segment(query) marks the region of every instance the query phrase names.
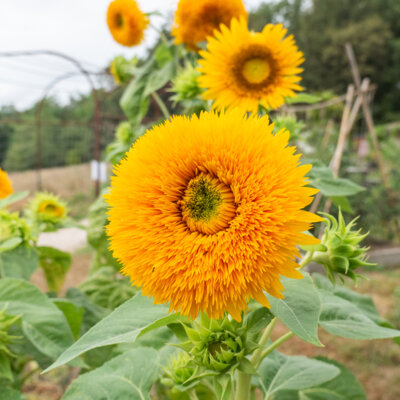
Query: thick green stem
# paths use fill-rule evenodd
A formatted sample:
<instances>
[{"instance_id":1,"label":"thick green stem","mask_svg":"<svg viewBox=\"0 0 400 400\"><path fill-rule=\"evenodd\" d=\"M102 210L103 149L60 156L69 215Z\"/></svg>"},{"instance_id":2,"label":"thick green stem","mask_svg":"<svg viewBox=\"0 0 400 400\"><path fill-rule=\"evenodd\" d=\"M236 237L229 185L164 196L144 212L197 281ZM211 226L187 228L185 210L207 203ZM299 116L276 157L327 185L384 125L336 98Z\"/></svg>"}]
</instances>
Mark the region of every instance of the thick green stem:
<instances>
[{"instance_id":1,"label":"thick green stem","mask_svg":"<svg viewBox=\"0 0 400 400\"><path fill-rule=\"evenodd\" d=\"M163 114L166 119L170 118L170 115L168 110L164 102L158 94L157 92L153 92L152 95L153 99L155 100Z\"/></svg>"},{"instance_id":2,"label":"thick green stem","mask_svg":"<svg viewBox=\"0 0 400 400\"><path fill-rule=\"evenodd\" d=\"M188 393L190 400L198 400L198 399L195 389L193 389L188 392Z\"/></svg>"},{"instance_id":3,"label":"thick green stem","mask_svg":"<svg viewBox=\"0 0 400 400\"><path fill-rule=\"evenodd\" d=\"M266 349L262 352L261 356L261 360L265 358L267 356L273 351L277 348L284 342L293 336L294 336L294 333L293 332L289 332L279 338L275 341Z\"/></svg>"},{"instance_id":4,"label":"thick green stem","mask_svg":"<svg viewBox=\"0 0 400 400\"><path fill-rule=\"evenodd\" d=\"M304 256L301 261L299 265L299 270L303 269L311 260L313 256L313 252L312 251L308 251Z\"/></svg>"},{"instance_id":5,"label":"thick green stem","mask_svg":"<svg viewBox=\"0 0 400 400\"><path fill-rule=\"evenodd\" d=\"M265 345L268 341L277 321L277 317L274 317L270 322L264 331L260 339L259 343L259 347L253 354L251 361L256 369L257 369L261 360L262 352Z\"/></svg>"},{"instance_id":6,"label":"thick green stem","mask_svg":"<svg viewBox=\"0 0 400 400\"><path fill-rule=\"evenodd\" d=\"M252 376L249 374L239 371L238 370L237 384L236 395L235 400L246 400L250 399L250 394L251 382Z\"/></svg>"}]
</instances>

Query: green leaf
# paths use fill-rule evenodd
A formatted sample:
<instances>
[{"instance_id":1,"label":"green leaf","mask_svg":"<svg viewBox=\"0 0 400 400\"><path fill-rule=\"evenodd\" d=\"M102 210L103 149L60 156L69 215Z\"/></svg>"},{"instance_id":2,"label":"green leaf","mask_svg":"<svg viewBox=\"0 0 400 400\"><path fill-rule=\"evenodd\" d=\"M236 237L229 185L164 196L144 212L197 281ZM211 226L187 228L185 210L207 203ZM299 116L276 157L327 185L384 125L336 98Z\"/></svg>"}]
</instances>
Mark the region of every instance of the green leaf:
<instances>
[{"instance_id":1,"label":"green leaf","mask_svg":"<svg viewBox=\"0 0 400 400\"><path fill-rule=\"evenodd\" d=\"M299 103L308 104L313 104L321 101L322 97L305 93L301 93L299 94L298 94L294 97L290 97L285 99L286 104L290 105L293 104L301 104Z\"/></svg>"},{"instance_id":2,"label":"green leaf","mask_svg":"<svg viewBox=\"0 0 400 400\"><path fill-rule=\"evenodd\" d=\"M342 197L332 196L330 198L334 204L344 212L353 213L355 213L354 212L347 198L343 196Z\"/></svg>"},{"instance_id":3,"label":"green leaf","mask_svg":"<svg viewBox=\"0 0 400 400\"><path fill-rule=\"evenodd\" d=\"M80 336L87 332L89 329L109 314L110 312L109 310L95 304L93 304L87 296L76 288L69 288L66 294L66 299L74 303L77 307L81 307L84 309L81 327L80 332Z\"/></svg>"},{"instance_id":4,"label":"green leaf","mask_svg":"<svg viewBox=\"0 0 400 400\"><path fill-rule=\"evenodd\" d=\"M106 400L110 399L127 400L144 400L149 399L149 394L152 383L156 380L158 373L158 365L159 359L156 351L149 348L136 348L107 362L102 366L77 378L72 383L62 398L62 400Z\"/></svg>"},{"instance_id":5,"label":"green leaf","mask_svg":"<svg viewBox=\"0 0 400 400\"><path fill-rule=\"evenodd\" d=\"M0 253L7 251L9 251L17 247L23 241L21 237L14 237L9 239L8 239L0 244Z\"/></svg>"},{"instance_id":6,"label":"green leaf","mask_svg":"<svg viewBox=\"0 0 400 400\"><path fill-rule=\"evenodd\" d=\"M154 305L152 300L138 293L137 295L123 304L115 310L93 327L59 357L54 364L49 367L46 372L66 363L87 351L96 348L113 344L134 342L136 338L145 333L179 320L182 318L179 314L168 314L168 306L164 305Z\"/></svg>"},{"instance_id":7,"label":"green leaf","mask_svg":"<svg viewBox=\"0 0 400 400\"><path fill-rule=\"evenodd\" d=\"M279 393L274 400L366 400L365 393L361 385L352 373L343 365L335 361L320 356L315 358L316 359L335 366L341 371L336 377L320 385L299 391L288 391Z\"/></svg>"},{"instance_id":8,"label":"green leaf","mask_svg":"<svg viewBox=\"0 0 400 400\"><path fill-rule=\"evenodd\" d=\"M4 378L11 381L13 380L13 377L10 364L10 360L8 356L3 352L0 352L0 378Z\"/></svg>"},{"instance_id":9,"label":"green leaf","mask_svg":"<svg viewBox=\"0 0 400 400\"><path fill-rule=\"evenodd\" d=\"M338 201L337 197L341 197L354 195L366 189L365 188L347 179L339 178L335 178L330 168L326 166L316 166L309 171L308 176L310 179L310 184L320 190L322 194L328 197L333 198Z\"/></svg>"},{"instance_id":10,"label":"green leaf","mask_svg":"<svg viewBox=\"0 0 400 400\"><path fill-rule=\"evenodd\" d=\"M304 273L304 279L298 280L287 278L282 278L282 283L285 288L284 295L285 299L279 299L267 294L268 299L271 305L271 312L279 319L292 331L299 337L305 341L318 346L322 346L318 338L318 324L321 308L321 304L318 292L314 285L312 280L308 273Z\"/></svg>"},{"instance_id":11,"label":"green leaf","mask_svg":"<svg viewBox=\"0 0 400 400\"><path fill-rule=\"evenodd\" d=\"M388 322L381 318L371 296L365 294L361 294L343 286L334 286L329 279L322 275L315 272L312 277L317 288L326 290L333 293L337 296L349 301L354 304L369 318L373 321L378 324L384 324Z\"/></svg>"},{"instance_id":12,"label":"green leaf","mask_svg":"<svg viewBox=\"0 0 400 400\"><path fill-rule=\"evenodd\" d=\"M149 77L146 84L144 92L144 96L147 96L156 91L162 88L167 84L169 80L171 80L174 74L174 66L173 62L169 62L160 69L152 72Z\"/></svg>"},{"instance_id":13,"label":"green leaf","mask_svg":"<svg viewBox=\"0 0 400 400\"><path fill-rule=\"evenodd\" d=\"M333 293L323 289L319 290L322 303L322 309L320 317L320 325L331 334L347 338L358 339L376 339L391 338L400 336L400 331L384 327L377 325L371 317L375 319L364 308Z\"/></svg>"},{"instance_id":14,"label":"green leaf","mask_svg":"<svg viewBox=\"0 0 400 400\"><path fill-rule=\"evenodd\" d=\"M146 80L143 78L137 77L133 79L125 90L120 100L120 105L126 115L133 124L134 125L139 125L141 121L146 114L148 109L148 97L144 97L144 92Z\"/></svg>"},{"instance_id":15,"label":"green leaf","mask_svg":"<svg viewBox=\"0 0 400 400\"><path fill-rule=\"evenodd\" d=\"M304 389L321 384L332 379L339 374L340 370L336 367L328 363L314 359L309 358L302 356L285 356L276 352L264 359L261 364L259 370L259 379L260 387L264 394L266 399L271 398L281 391L290 390L297 390Z\"/></svg>"},{"instance_id":16,"label":"green leaf","mask_svg":"<svg viewBox=\"0 0 400 400\"><path fill-rule=\"evenodd\" d=\"M39 252L39 262L41 267L44 271L48 288L49 290L57 293L61 290L64 283L66 274L70 268L72 259L70 254L51 247L42 246L37 248Z\"/></svg>"},{"instance_id":17,"label":"green leaf","mask_svg":"<svg viewBox=\"0 0 400 400\"><path fill-rule=\"evenodd\" d=\"M213 384L218 399L221 400L229 400L231 399L232 389L233 384L232 383L231 375L229 374L223 374L225 375L220 375L216 377L215 376L213 380L214 386Z\"/></svg>"},{"instance_id":18,"label":"green leaf","mask_svg":"<svg viewBox=\"0 0 400 400\"><path fill-rule=\"evenodd\" d=\"M18 278L22 279L29 280L36 269L39 261L38 253L34 247L24 245L20 245L14 249L0 254L0 269L1 277L7 277Z\"/></svg>"},{"instance_id":19,"label":"green leaf","mask_svg":"<svg viewBox=\"0 0 400 400\"><path fill-rule=\"evenodd\" d=\"M5 387L0 386L0 400L25 400L25 398L22 394L22 393L18 391L11 388Z\"/></svg>"},{"instance_id":20,"label":"green leaf","mask_svg":"<svg viewBox=\"0 0 400 400\"><path fill-rule=\"evenodd\" d=\"M68 323L75 340L80 336L79 335L81 328L84 310L83 306L79 306L72 302L66 299L56 299L52 299L54 303L63 313Z\"/></svg>"},{"instance_id":21,"label":"green leaf","mask_svg":"<svg viewBox=\"0 0 400 400\"><path fill-rule=\"evenodd\" d=\"M25 281L12 278L4 278L0 280L0 309L7 306L7 314L12 315L21 315L23 333L36 348L42 353L50 357L55 358L59 356L66 348L72 344L73 338L67 322L63 314L53 303L50 299L35 286Z\"/></svg>"},{"instance_id":22,"label":"green leaf","mask_svg":"<svg viewBox=\"0 0 400 400\"><path fill-rule=\"evenodd\" d=\"M260 307L245 314L244 319L244 324L246 327L249 334L257 334L267 326L271 322L273 315L270 310L265 307Z\"/></svg>"},{"instance_id":23,"label":"green leaf","mask_svg":"<svg viewBox=\"0 0 400 400\"><path fill-rule=\"evenodd\" d=\"M23 199L28 196L29 192L28 191L25 191L21 192L13 193L5 198L1 199L0 200L0 208L4 208L14 203Z\"/></svg>"}]
</instances>

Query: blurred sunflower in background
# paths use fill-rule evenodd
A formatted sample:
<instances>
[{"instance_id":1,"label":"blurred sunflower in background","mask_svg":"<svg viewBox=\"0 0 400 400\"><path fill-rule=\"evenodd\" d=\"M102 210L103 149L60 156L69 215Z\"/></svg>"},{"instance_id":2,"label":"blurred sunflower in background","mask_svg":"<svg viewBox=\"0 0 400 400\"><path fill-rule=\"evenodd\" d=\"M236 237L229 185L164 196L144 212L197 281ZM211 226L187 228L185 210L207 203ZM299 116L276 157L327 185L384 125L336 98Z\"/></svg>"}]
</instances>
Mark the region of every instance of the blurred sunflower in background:
<instances>
[{"instance_id":1,"label":"blurred sunflower in background","mask_svg":"<svg viewBox=\"0 0 400 400\"><path fill-rule=\"evenodd\" d=\"M7 197L14 192L13 191L12 185L7 173L0 168L0 199Z\"/></svg>"},{"instance_id":2,"label":"blurred sunflower in background","mask_svg":"<svg viewBox=\"0 0 400 400\"><path fill-rule=\"evenodd\" d=\"M246 19L234 20L231 24L230 28L222 25L221 32L215 32L215 37L209 39L207 50L199 52L203 59L199 61L200 65L199 71L203 74L198 78L200 87L207 89L202 95L205 100L215 100L214 107L219 110L228 107L238 107L246 111L256 112L260 103L267 109L275 109L283 105L286 97L296 97L295 90L302 90L298 83L302 79L298 74L303 71L299 66L304 60L303 53L299 51L291 34L285 38L286 30L281 24L275 25L267 24L261 33L248 31Z\"/></svg>"},{"instance_id":3,"label":"blurred sunflower in background","mask_svg":"<svg viewBox=\"0 0 400 400\"><path fill-rule=\"evenodd\" d=\"M174 17L174 21L172 30L172 34L175 38L175 44L185 44L197 51L197 43L207 40L207 36L212 36L215 29L219 29L221 24L229 25L232 19L242 17L247 18L247 12L241 0L184 0L180 0Z\"/></svg>"},{"instance_id":4,"label":"blurred sunflower in background","mask_svg":"<svg viewBox=\"0 0 400 400\"><path fill-rule=\"evenodd\" d=\"M143 38L145 30L149 22L147 17L139 8L135 0L114 0L109 5L107 12L107 23L110 31L115 41L122 45L130 47L140 44Z\"/></svg>"},{"instance_id":5,"label":"blurred sunflower in background","mask_svg":"<svg viewBox=\"0 0 400 400\"><path fill-rule=\"evenodd\" d=\"M66 203L57 196L53 194L44 192L38 192L28 205L26 212L28 216L33 222L38 223L42 223L47 224L49 228L63 222L67 215L67 208Z\"/></svg>"},{"instance_id":6,"label":"blurred sunflower in background","mask_svg":"<svg viewBox=\"0 0 400 400\"><path fill-rule=\"evenodd\" d=\"M317 190L305 186L307 182L305 176L311 165L299 165L299 155L294 155L295 147L288 147L289 132L282 130L274 135L267 117L252 116L247 119L239 109L225 113L204 112L199 116L185 117L177 116L159 126L153 128L135 142L126 156L115 168L110 191L105 197L110 206L108 232L114 256L123 264L122 273L130 277L132 283L142 288L143 294L154 297L156 303L170 303L170 308L194 319L200 311L207 312L210 318L218 319L227 311L237 320L241 320L241 311L246 309L248 299L253 298L268 307L268 302L263 291L282 299L280 275L298 279L302 277L294 258L299 255L295 245L319 243L317 239L303 232L309 230L312 223L323 219L302 209L309 204Z\"/></svg>"}]
</instances>

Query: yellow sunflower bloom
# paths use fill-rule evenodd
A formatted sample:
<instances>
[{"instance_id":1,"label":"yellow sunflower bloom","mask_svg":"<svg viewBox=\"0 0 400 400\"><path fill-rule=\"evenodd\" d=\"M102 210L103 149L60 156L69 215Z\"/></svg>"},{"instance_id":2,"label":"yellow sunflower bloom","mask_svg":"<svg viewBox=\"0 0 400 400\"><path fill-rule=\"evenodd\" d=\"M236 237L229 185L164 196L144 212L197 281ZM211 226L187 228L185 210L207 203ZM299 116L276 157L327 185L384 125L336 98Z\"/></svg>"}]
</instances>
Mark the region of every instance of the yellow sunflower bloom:
<instances>
[{"instance_id":1,"label":"yellow sunflower bloom","mask_svg":"<svg viewBox=\"0 0 400 400\"><path fill-rule=\"evenodd\" d=\"M170 310L180 311L194 319L203 310L212 318L222 317L226 310L239 321L249 299L254 298L268 307L268 302L263 291L280 298L283 287L280 281L280 275L298 279L303 277L297 270L295 256L299 254L295 245L319 243L317 239L305 233L319 217L301 209L311 202L317 190L305 186L307 182L305 176L311 165L299 165L299 155L294 155L295 147L287 147L289 133L282 130L274 136L267 117L252 116L247 119L240 110L219 114L208 112L190 118L178 116L150 130L134 144L125 157L115 168L110 191L105 197L110 206L108 232L114 256L123 264L122 273L129 276L134 284L142 288L143 294L154 297L155 303L170 303Z\"/></svg>"},{"instance_id":2,"label":"yellow sunflower bloom","mask_svg":"<svg viewBox=\"0 0 400 400\"><path fill-rule=\"evenodd\" d=\"M197 51L197 43L207 40L207 36L212 35L215 29L219 29L221 24L229 25L233 18L245 17L247 20L247 13L243 4L242 0L185 0L180 0L174 18L174 24L172 30L172 34L175 38L175 44L185 44Z\"/></svg>"},{"instance_id":3,"label":"yellow sunflower bloom","mask_svg":"<svg viewBox=\"0 0 400 400\"><path fill-rule=\"evenodd\" d=\"M38 192L29 204L27 211L28 215L34 220L38 222L44 223L57 224L61 222L66 218L67 214L67 208L66 203L57 196L53 194L44 192Z\"/></svg>"},{"instance_id":4,"label":"yellow sunflower bloom","mask_svg":"<svg viewBox=\"0 0 400 400\"><path fill-rule=\"evenodd\" d=\"M107 23L110 31L115 41L122 45L130 47L137 45L142 41L144 31L147 26L149 21L145 14L142 13L135 0L114 0L109 5L107 12Z\"/></svg>"},{"instance_id":5,"label":"yellow sunflower bloom","mask_svg":"<svg viewBox=\"0 0 400 400\"><path fill-rule=\"evenodd\" d=\"M221 32L215 32L215 38L210 38L206 52L201 50L200 55L204 58L198 62L202 66L198 69L202 74L198 79L200 87L208 89L203 93L204 99L215 100L214 107L220 109L227 107L237 107L247 111L257 111L259 102L267 109L275 109L284 104L284 97L295 97L295 90L303 90L298 84L302 77L296 75L303 71L299 66L304 60L303 53L298 50L292 35L284 38L286 31L281 24L277 25L267 24L261 33L252 32L248 30L246 20L239 20L232 20L230 29L225 26L221 26Z\"/></svg>"},{"instance_id":6,"label":"yellow sunflower bloom","mask_svg":"<svg viewBox=\"0 0 400 400\"><path fill-rule=\"evenodd\" d=\"M0 199L7 197L14 192L10 180L7 173L0 168Z\"/></svg>"}]
</instances>

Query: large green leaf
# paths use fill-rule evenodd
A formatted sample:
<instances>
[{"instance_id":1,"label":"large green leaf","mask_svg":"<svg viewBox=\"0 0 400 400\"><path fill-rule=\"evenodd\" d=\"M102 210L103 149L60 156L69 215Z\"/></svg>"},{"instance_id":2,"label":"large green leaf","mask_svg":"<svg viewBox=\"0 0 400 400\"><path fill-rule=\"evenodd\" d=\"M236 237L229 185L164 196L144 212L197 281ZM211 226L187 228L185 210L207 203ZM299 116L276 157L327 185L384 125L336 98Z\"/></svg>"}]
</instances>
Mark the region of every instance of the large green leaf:
<instances>
[{"instance_id":1,"label":"large green leaf","mask_svg":"<svg viewBox=\"0 0 400 400\"><path fill-rule=\"evenodd\" d=\"M344 366L336 361L330 360L324 357L316 357L316 359L333 365L340 369L340 373L334 378L320 385L298 391L293 391L281 392L276 396L275 400L367 400L363 389L361 385L352 373Z\"/></svg>"},{"instance_id":2,"label":"large green leaf","mask_svg":"<svg viewBox=\"0 0 400 400\"><path fill-rule=\"evenodd\" d=\"M95 370L80 376L72 383L62 398L62 400L108 400L112 399L119 400L144 400L149 399L149 391L158 374L158 364L159 360L157 352L150 348L138 348L129 351L124 354L114 358Z\"/></svg>"},{"instance_id":3,"label":"large green leaf","mask_svg":"<svg viewBox=\"0 0 400 400\"><path fill-rule=\"evenodd\" d=\"M89 350L113 344L134 342L137 337L147 332L174 322L182 318L179 314L168 314L168 306L164 305L154 305L152 300L138 293L137 295L123 304L94 326L58 358L55 363L48 368L47 371L53 369L70 361Z\"/></svg>"},{"instance_id":4,"label":"large green leaf","mask_svg":"<svg viewBox=\"0 0 400 400\"><path fill-rule=\"evenodd\" d=\"M174 63L171 61L166 64L160 69L153 71L148 78L144 92L144 96L147 96L160 89L164 87L173 76L174 74Z\"/></svg>"},{"instance_id":5,"label":"large green leaf","mask_svg":"<svg viewBox=\"0 0 400 400\"><path fill-rule=\"evenodd\" d=\"M264 359L261 364L259 370L259 385L264 394L266 399L271 398L281 391L290 390L298 390L307 388L321 384L332 379L339 374L340 370L336 367L328 363L302 356L285 356L276 352Z\"/></svg>"},{"instance_id":6,"label":"large green leaf","mask_svg":"<svg viewBox=\"0 0 400 400\"><path fill-rule=\"evenodd\" d=\"M22 279L29 280L34 272L38 265L39 258L38 253L35 248L30 246L25 245L21 245L11 250L0 253L0 271L1 277L7 277L18 278Z\"/></svg>"},{"instance_id":7,"label":"large green leaf","mask_svg":"<svg viewBox=\"0 0 400 400\"><path fill-rule=\"evenodd\" d=\"M319 290L322 303L322 309L320 317L320 325L331 334L347 338L358 339L374 339L391 338L400 336L400 331L380 326L370 318L369 312L364 309L359 307L356 303L349 301L333 293L323 289Z\"/></svg>"},{"instance_id":8,"label":"large green leaf","mask_svg":"<svg viewBox=\"0 0 400 400\"><path fill-rule=\"evenodd\" d=\"M57 293L61 290L64 283L66 274L70 268L72 259L70 254L51 247L42 246L38 247L39 255L39 260L41 268L43 269L45 274L47 285L49 290Z\"/></svg>"},{"instance_id":9,"label":"large green leaf","mask_svg":"<svg viewBox=\"0 0 400 400\"><path fill-rule=\"evenodd\" d=\"M61 298L61 299L55 298L57 299L53 299L54 304L62 311L70 327L72 333L75 339L79 338L79 334L81 329L83 316L84 312L84 308L78 305L73 302L66 299Z\"/></svg>"},{"instance_id":10,"label":"large green leaf","mask_svg":"<svg viewBox=\"0 0 400 400\"><path fill-rule=\"evenodd\" d=\"M50 299L35 286L23 280L12 278L5 278L0 280L0 309L6 306L8 315L21 315L23 333L32 344L42 353L52 358L56 358L68 347L73 343L73 337L70 328L63 314L53 303Z\"/></svg>"},{"instance_id":11,"label":"large green leaf","mask_svg":"<svg viewBox=\"0 0 400 400\"><path fill-rule=\"evenodd\" d=\"M0 351L0 378L2 379L6 379L12 381L13 379L10 362L10 357L2 351L1 353Z\"/></svg>"},{"instance_id":12,"label":"large green leaf","mask_svg":"<svg viewBox=\"0 0 400 400\"><path fill-rule=\"evenodd\" d=\"M25 400L25 398L22 394L22 393L18 391L8 387L4 387L0 386L0 400Z\"/></svg>"},{"instance_id":13,"label":"large green leaf","mask_svg":"<svg viewBox=\"0 0 400 400\"><path fill-rule=\"evenodd\" d=\"M318 346L321 346L318 336L318 324L321 308L321 304L318 292L314 285L312 280L308 273L304 273L305 277L301 280L297 280L286 278L282 278L282 283L285 288L284 295L285 299L278 299L270 295L266 295L271 305L271 312L279 319L292 331L299 337L305 341Z\"/></svg>"},{"instance_id":14,"label":"large green leaf","mask_svg":"<svg viewBox=\"0 0 400 400\"><path fill-rule=\"evenodd\" d=\"M363 187L347 179L341 178L335 178L332 173L331 169L323 165L313 167L309 172L308 176L310 179L310 184L320 190L322 194L328 197L334 197L334 198L354 195L366 189L363 188Z\"/></svg>"}]
</instances>

